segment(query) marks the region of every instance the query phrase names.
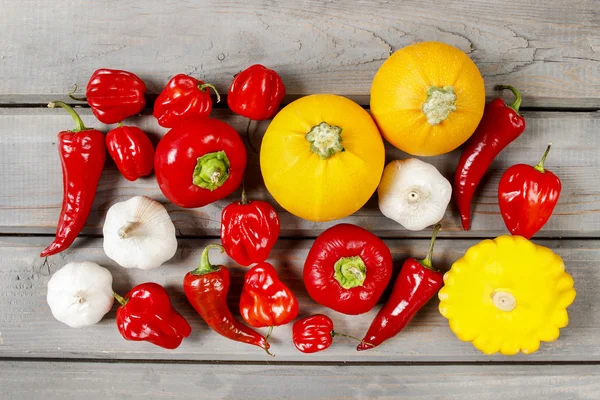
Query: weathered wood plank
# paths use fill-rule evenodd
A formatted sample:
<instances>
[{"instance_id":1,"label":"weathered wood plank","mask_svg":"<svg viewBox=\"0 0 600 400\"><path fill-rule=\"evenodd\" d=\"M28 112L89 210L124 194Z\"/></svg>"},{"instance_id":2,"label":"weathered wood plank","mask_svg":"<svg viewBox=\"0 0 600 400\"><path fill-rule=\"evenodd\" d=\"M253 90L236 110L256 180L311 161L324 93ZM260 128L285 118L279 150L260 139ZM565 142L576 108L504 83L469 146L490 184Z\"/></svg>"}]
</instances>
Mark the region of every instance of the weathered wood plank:
<instances>
[{"instance_id":1,"label":"weathered wood plank","mask_svg":"<svg viewBox=\"0 0 600 400\"><path fill-rule=\"evenodd\" d=\"M565 113L527 112L528 130L492 163L489 178L482 183L480 193L474 204L473 226L471 231L463 232L460 226L460 219L452 202L442 223L445 229L441 235L464 236L491 236L506 232L497 204L497 185L503 171L509 166L518 162L536 164L548 141L553 141L554 145L546 166L562 178L563 193L553 216L539 235L549 237L600 236L600 182L597 178L597 172L600 167L600 122L599 113ZM38 109L0 109L0 179L2 186L0 193L0 233L53 233L60 210L62 198L62 187L60 163L56 147L56 135L58 131L71 128L73 124L68 114L56 110ZM191 210L181 209L167 202L160 192L153 176L132 183L125 180L110 161L100 182L95 203L84 233L100 233L106 211L113 204L136 195L146 195L165 202L180 233L195 236L218 235L221 209L238 197L239 193L203 208ZM430 232L410 232L381 214L374 197L364 208L345 220L375 231L382 236L395 237L413 236L428 237ZM327 227L338 222L315 223L299 219L280 209L282 222L282 236L315 236ZM251 198L273 201L263 185L257 155L249 151L249 165L246 175L246 184ZM446 155L425 159L438 167L447 178L452 179L460 152L456 151ZM152 116L132 118L133 123L150 133L156 143L164 130L158 127ZM213 115L230 123L241 133L245 130L246 120L225 110L216 110ZM89 110L81 109L86 124L108 130L93 119ZM388 145L387 160L406 158L405 154ZM257 144L268 122L258 124L255 140Z\"/></svg>"},{"instance_id":2,"label":"weathered wood plank","mask_svg":"<svg viewBox=\"0 0 600 400\"><path fill-rule=\"evenodd\" d=\"M577 365L513 366L417 366L347 366L229 365L159 364L126 364L39 362L11 362L1 362L0 386L6 399L105 399L110 398L145 399L187 399L199 396L206 399L413 399L459 399L463 400L500 399L596 399L600 384L600 369L596 366Z\"/></svg>"},{"instance_id":3,"label":"weathered wood plank","mask_svg":"<svg viewBox=\"0 0 600 400\"><path fill-rule=\"evenodd\" d=\"M446 321L437 310L438 300L431 301L401 334L375 349L358 353L354 341L337 337L333 346L324 352L307 355L298 352L291 342L291 325L276 328L272 338L272 350L276 356L273 360L256 347L227 340L211 331L189 305L183 294L181 284L184 274L196 266L202 249L208 242L204 240L179 240L180 248L175 258L166 265L154 271L126 270L109 261L103 252L101 239L79 240L71 250L49 258L46 263L38 255L50 238L3 237L0 245L0 357L35 357L129 359L304 361L344 361L379 362L404 361L418 362L429 361L600 361L600 309L595 306L597 289L600 283L600 241L551 240L538 242L553 249L564 258L568 271L573 275L578 297L569 309L570 325L561 331L561 337L557 342L543 344L540 351L530 356L505 357L481 355L471 344L460 342L449 329ZM192 324L193 334L175 351L168 351L146 343L127 342L121 338L116 328L114 309L98 325L81 329L72 329L53 319L46 303L46 284L52 274L67 262L89 260L109 268L113 274L115 291L123 294L136 284L148 281L155 281L166 286L176 307ZM332 317L337 331L360 337L365 333L377 310L358 316L346 316L317 305L307 296L302 279L303 264L312 240L280 240L271 257L282 278L298 296L301 316L322 312ZM436 246L434 262L438 268L447 268L477 240L441 240ZM388 240L397 270L408 256L423 256L429 241L422 239ZM225 263L232 267L232 288L229 305L236 311L245 269L233 267L232 262L219 254L211 254L213 263Z\"/></svg>"},{"instance_id":4,"label":"weathered wood plank","mask_svg":"<svg viewBox=\"0 0 600 400\"><path fill-rule=\"evenodd\" d=\"M367 98L374 73L391 52L417 41L439 40L459 47L473 58L483 73L489 90L499 83L516 85L524 92L524 105L598 107L600 46L599 11L595 1L525 0L510 4L493 0L447 1L441 6L437 1L389 2L295 0L277 1L152 1L88 2L83 8L78 0L68 0L57 4L32 0L19 1L1 0L0 71L3 81L0 91L0 102L39 102L68 92L75 83L84 84L93 70L100 67L125 68L137 73L147 82L150 92L157 94L170 76L182 72L212 81L224 93L234 74L252 63L264 63L280 71L290 95L330 92Z\"/></svg>"}]
</instances>

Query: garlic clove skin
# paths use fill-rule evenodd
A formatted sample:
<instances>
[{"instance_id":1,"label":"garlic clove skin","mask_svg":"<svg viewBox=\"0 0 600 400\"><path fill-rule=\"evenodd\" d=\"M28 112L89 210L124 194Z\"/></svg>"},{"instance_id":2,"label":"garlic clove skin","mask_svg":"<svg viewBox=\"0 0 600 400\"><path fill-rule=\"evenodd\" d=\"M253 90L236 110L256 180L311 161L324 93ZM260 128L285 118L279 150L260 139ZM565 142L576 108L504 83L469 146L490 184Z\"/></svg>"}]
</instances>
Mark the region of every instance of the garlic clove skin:
<instances>
[{"instance_id":1,"label":"garlic clove skin","mask_svg":"<svg viewBox=\"0 0 600 400\"><path fill-rule=\"evenodd\" d=\"M415 231L422 230L431 225L438 223L443 217L452 195L452 187L449 181L432 165L415 158L403 160L396 160L389 163L385 168L378 190L379 208L385 216L397 222L408 230Z\"/></svg>"},{"instance_id":2,"label":"garlic clove skin","mask_svg":"<svg viewBox=\"0 0 600 400\"><path fill-rule=\"evenodd\" d=\"M80 328L98 323L112 307L114 300L112 286L112 275L107 269L93 262L71 262L53 274L47 285L47 302L55 318L73 328Z\"/></svg>"},{"instance_id":3,"label":"garlic clove skin","mask_svg":"<svg viewBox=\"0 0 600 400\"><path fill-rule=\"evenodd\" d=\"M106 255L124 268L136 268L146 270L157 268L174 256L177 250L176 230L165 207L160 203L145 196L136 196L126 201L117 203L110 207L107 213L103 229L104 240L103 245Z\"/></svg>"}]
</instances>

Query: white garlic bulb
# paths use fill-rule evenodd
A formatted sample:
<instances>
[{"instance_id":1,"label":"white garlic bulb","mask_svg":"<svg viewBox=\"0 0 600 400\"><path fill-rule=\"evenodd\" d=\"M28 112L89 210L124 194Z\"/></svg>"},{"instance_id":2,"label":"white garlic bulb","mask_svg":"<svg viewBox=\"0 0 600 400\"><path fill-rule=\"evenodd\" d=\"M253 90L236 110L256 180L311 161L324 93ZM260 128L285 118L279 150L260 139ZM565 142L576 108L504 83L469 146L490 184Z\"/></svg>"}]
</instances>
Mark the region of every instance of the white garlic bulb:
<instances>
[{"instance_id":1,"label":"white garlic bulb","mask_svg":"<svg viewBox=\"0 0 600 400\"><path fill-rule=\"evenodd\" d=\"M177 242L175 228L166 209L159 203L145 196L136 196L126 201L117 203L109 208L103 228L104 242L104 250L107 256L125 268L153 269L158 267L175 255L177 248Z\"/></svg>"},{"instance_id":2,"label":"white garlic bulb","mask_svg":"<svg viewBox=\"0 0 600 400\"><path fill-rule=\"evenodd\" d=\"M386 166L378 189L379 207L382 213L387 217L397 222L408 230L417 231L439 222L443 217L452 195L452 187L449 181L441 175L439 171L432 165L415 158L403 160L396 160L391 162Z\"/></svg>"}]
</instances>

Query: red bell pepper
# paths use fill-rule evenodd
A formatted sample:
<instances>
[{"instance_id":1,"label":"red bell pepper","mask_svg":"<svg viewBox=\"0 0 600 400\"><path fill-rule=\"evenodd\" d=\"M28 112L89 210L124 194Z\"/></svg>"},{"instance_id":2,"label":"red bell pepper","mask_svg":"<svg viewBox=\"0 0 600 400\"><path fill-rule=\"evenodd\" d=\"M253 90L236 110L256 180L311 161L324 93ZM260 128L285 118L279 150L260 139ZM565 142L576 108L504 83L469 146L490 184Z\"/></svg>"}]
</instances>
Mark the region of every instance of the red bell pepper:
<instances>
[{"instance_id":1,"label":"red bell pepper","mask_svg":"<svg viewBox=\"0 0 600 400\"><path fill-rule=\"evenodd\" d=\"M390 279L392 271L392 257L390 251L383 241L363 228L349 224L339 224L324 231L315 241L308 254L304 267L304 282L309 295L318 303L345 314L355 315L365 313L373 308L382 294Z\"/></svg>"},{"instance_id":2,"label":"red bell pepper","mask_svg":"<svg viewBox=\"0 0 600 400\"><path fill-rule=\"evenodd\" d=\"M83 228L91 210L98 184L105 161L106 151L103 133L97 130L86 128L78 114L72 108L60 101L49 103L48 107L53 108L57 106L64 108L74 119L76 126L72 131L63 131L58 134L58 144L63 176L63 203L57 227L55 240L45 249L41 252L40 256L45 257L61 252L70 246Z\"/></svg>"},{"instance_id":3,"label":"red bell pepper","mask_svg":"<svg viewBox=\"0 0 600 400\"><path fill-rule=\"evenodd\" d=\"M167 292L161 285L154 283L144 283L134 287L124 298L114 292L114 296L120 304L116 317L118 330L125 339L135 341L146 341L167 349L174 349L180 346L183 340L191 334L191 328L187 321L172 306Z\"/></svg>"},{"instance_id":4,"label":"red bell pepper","mask_svg":"<svg viewBox=\"0 0 600 400\"><path fill-rule=\"evenodd\" d=\"M265 120L273 117L276 113L285 95L285 87L279 75L273 70L267 68L259 64L255 64L236 75L230 87L227 99L228 104L231 110L236 113L252 120Z\"/></svg>"},{"instance_id":5,"label":"red bell pepper","mask_svg":"<svg viewBox=\"0 0 600 400\"><path fill-rule=\"evenodd\" d=\"M154 110L153 114L160 126L167 128L173 128L189 118L208 117L212 109L212 100L210 94L209 89L213 90L217 96L217 102L220 101L219 93L213 85L183 74L178 74L171 79L155 101Z\"/></svg>"},{"instance_id":6,"label":"red bell pepper","mask_svg":"<svg viewBox=\"0 0 600 400\"><path fill-rule=\"evenodd\" d=\"M146 88L145 83L133 73L127 71L107 69L99 69L93 73L87 85L86 92L86 99L97 119L102 123L109 124L120 122L126 118L139 113L145 106L146 102L145 98Z\"/></svg>"},{"instance_id":7,"label":"red bell pepper","mask_svg":"<svg viewBox=\"0 0 600 400\"><path fill-rule=\"evenodd\" d=\"M414 316L439 290L443 285L443 273L433 268L432 263L432 254L437 233L441 227L438 223L434 230L428 253L425 259L421 260L410 258L404 262L400 274L396 280L390 298L380 310L371 324L367 333L357 348L358 351L370 349L379 345L388 339L396 335L411 321Z\"/></svg>"},{"instance_id":8,"label":"red bell pepper","mask_svg":"<svg viewBox=\"0 0 600 400\"><path fill-rule=\"evenodd\" d=\"M242 141L236 131L226 123L211 118L198 118L187 120L169 131L158 144L155 154L154 165L157 181L162 192L169 200L180 207L187 208L202 207L227 196L237 189L242 180L247 161L245 148Z\"/></svg>"},{"instance_id":9,"label":"red bell pepper","mask_svg":"<svg viewBox=\"0 0 600 400\"><path fill-rule=\"evenodd\" d=\"M529 239L542 228L551 216L560 196L561 188L561 180L550 171L544 168L544 163L552 144L550 142L541 160L535 167L525 164L516 164L505 171L500 181L498 189L498 199L500 208L505 224L512 235L519 235Z\"/></svg>"},{"instance_id":10,"label":"red bell pepper","mask_svg":"<svg viewBox=\"0 0 600 400\"><path fill-rule=\"evenodd\" d=\"M471 202L479 183L494 159L506 146L520 136L526 127L525 119L519 114L521 99L520 93L512 86L499 86L498 89L509 89L517 96L514 103L507 106L502 99L497 98L486 105L483 117L471 138L467 141L456 170L453 189L455 200L461 216L462 225L464 230L470 230L471 210Z\"/></svg>"},{"instance_id":11,"label":"red bell pepper","mask_svg":"<svg viewBox=\"0 0 600 400\"><path fill-rule=\"evenodd\" d=\"M246 273L245 280L240 300L240 312L242 317L249 325L257 328L264 327L270 327L268 337L274 326L279 326L287 324L297 317L298 313L298 302L295 296L289 288L280 280L274 267L268 263L260 263L252 268Z\"/></svg>"},{"instance_id":12,"label":"red bell pepper","mask_svg":"<svg viewBox=\"0 0 600 400\"><path fill-rule=\"evenodd\" d=\"M223 209L221 219L221 240L226 252L234 261L243 266L264 262L268 257L270 252L277 240L280 232L280 222L277 212L269 203L262 201L248 201L245 192L242 188L242 199L227 206Z\"/></svg>"},{"instance_id":13,"label":"red bell pepper","mask_svg":"<svg viewBox=\"0 0 600 400\"><path fill-rule=\"evenodd\" d=\"M126 179L130 181L134 181L141 177L149 175L152 171L154 156L154 148L148 136L139 128L132 126L123 126L120 122L118 127L110 131L106 136L106 143L109 153L119 170Z\"/></svg>"},{"instance_id":14,"label":"red bell pepper","mask_svg":"<svg viewBox=\"0 0 600 400\"><path fill-rule=\"evenodd\" d=\"M187 273L183 282L184 291L188 300L208 325L217 333L232 340L254 345L264 349L269 354L269 345L265 337L245 325L233 317L227 305L227 295L230 284L230 274L226 267L221 265L212 265L209 260L208 253L211 248L219 248L223 253L224 249L219 245L209 245L203 251L199 267L192 271Z\"/></svg>"},{"instance_id":15,"label":"red bell pepper","mask_svg":"<svg viewBox=\"0 0 600 400\"><path fill-rule=\"evenodd\" d=\"M313 353L324 350L331 346L334 336L341 336L346 337L360 341L359 338L341 333L335 332L333 322L329 317L321 314L317 314L299 320L294 323L292 330L292 339L295 346L298 350L304 353Z\"/></svg>"}]
</instances>

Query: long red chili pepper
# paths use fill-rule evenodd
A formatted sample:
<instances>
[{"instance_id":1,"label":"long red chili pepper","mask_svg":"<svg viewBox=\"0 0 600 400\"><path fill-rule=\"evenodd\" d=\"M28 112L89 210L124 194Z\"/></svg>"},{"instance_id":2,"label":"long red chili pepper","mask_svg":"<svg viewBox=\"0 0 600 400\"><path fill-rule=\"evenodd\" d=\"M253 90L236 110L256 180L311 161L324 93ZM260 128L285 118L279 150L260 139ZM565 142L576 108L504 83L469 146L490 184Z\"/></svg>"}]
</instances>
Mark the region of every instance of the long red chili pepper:
<instances>
[{"instance_id":1,"label":"long red chili pepper","mask_svg":"<svg viewBox=\"0 0 600 400\"><path fill-rule=\"evenodd\" d=\"M443 285L443 273L432 267L432 254L437 233L441 227L438 223L434 229L429 250L425 259L421 260L410 258L406 260L394 285L392 293L389 299L377 314L363 340L357 347L357 351L366 350L375 347L399 333L412 319L419 309L433 297Z\"/></svg>"},{"instance_id":2,"label":"long red chili pepper","mask_svg":"<svg viewBox=\"0 0 600 400\"><path fill-rule=\"evenodd\" d=\"M517 164L507 169L500 180L498 190L498 199L500 208L505 224L512 235L519 235L529 239L543 227L550 217L558 201L561 190L561 180L550 171L544 168L544 163L552 144L550 142L541 160L535 167L525 164Z\"/></svg>"},{"instance_id":3,"label":"long red chili pepper","mask_svg":"<svg viewBox=\"0 0 600 400\"><path fill-rule=\"evenodd\" d=\"M513 86L499 86L498 89L509 89L515 94L516 98L515 102L508 106L499 98L495 99L486 105L483 117L472 137L468 140L461 157L456 170L453 190L457 206L460 212L462 225L464 230L469 230L471 217L471 202L479 183L494 159L506 146L520 136L525 129L526 125L524 118L518 113L522 98L519 92Z\"/></svg>"},{"instance_id":4,"label":"long red chili pepper","mask_svg":"<svg viewBox=\"0 0 600 400\"><path fill-rule=\"evenodd\" d=\"M230 275L228 269L221 265L212 265L209 260L208 253L210 249L217 248L224 252L223 246L217 245L208 245L202 253L199 267L192 271L187 273L183 281L184 291L188 300L208 325L216 332L229 339L254 345L264 349L269 355L269 345L264 336L261 335L234 318L227 304L227 295L230 284Z\"/></svg>"},{"instance_id":5,"label":"long red chili pepper","mask_svg":"<svg viewBox=\"0 0 600 400\"><path fill-rule=\"evenodd\" d=\"M71 245L84 226L92 207L97 187L105 161L106 153L104 134L98 130L86 128L78 114L64 102L56 101L50 103L48 107L53 108L57 106L64 108L74 119L76 126L72 131L63 131L58 134L58 147L62 166L63 180L63 203L57 227L55 240L46 249L41 252L40 256L45 257L61 252Z\"/></svg>"},{"instance_id":6,"label":"long red chili pepper","mask_svg":"<svg viewBox=\"0 0 600 400\"><path fill-rule=\"evenodd\" d=\"M120 122L118 127L110 131L106 136L106 144L111 157L124 177L130 181L134 181L141 177L149 175L152 171L154 162L154 148L148 136L139 128L132 126L123 126Z\"/></svg>"}]
</instances>

